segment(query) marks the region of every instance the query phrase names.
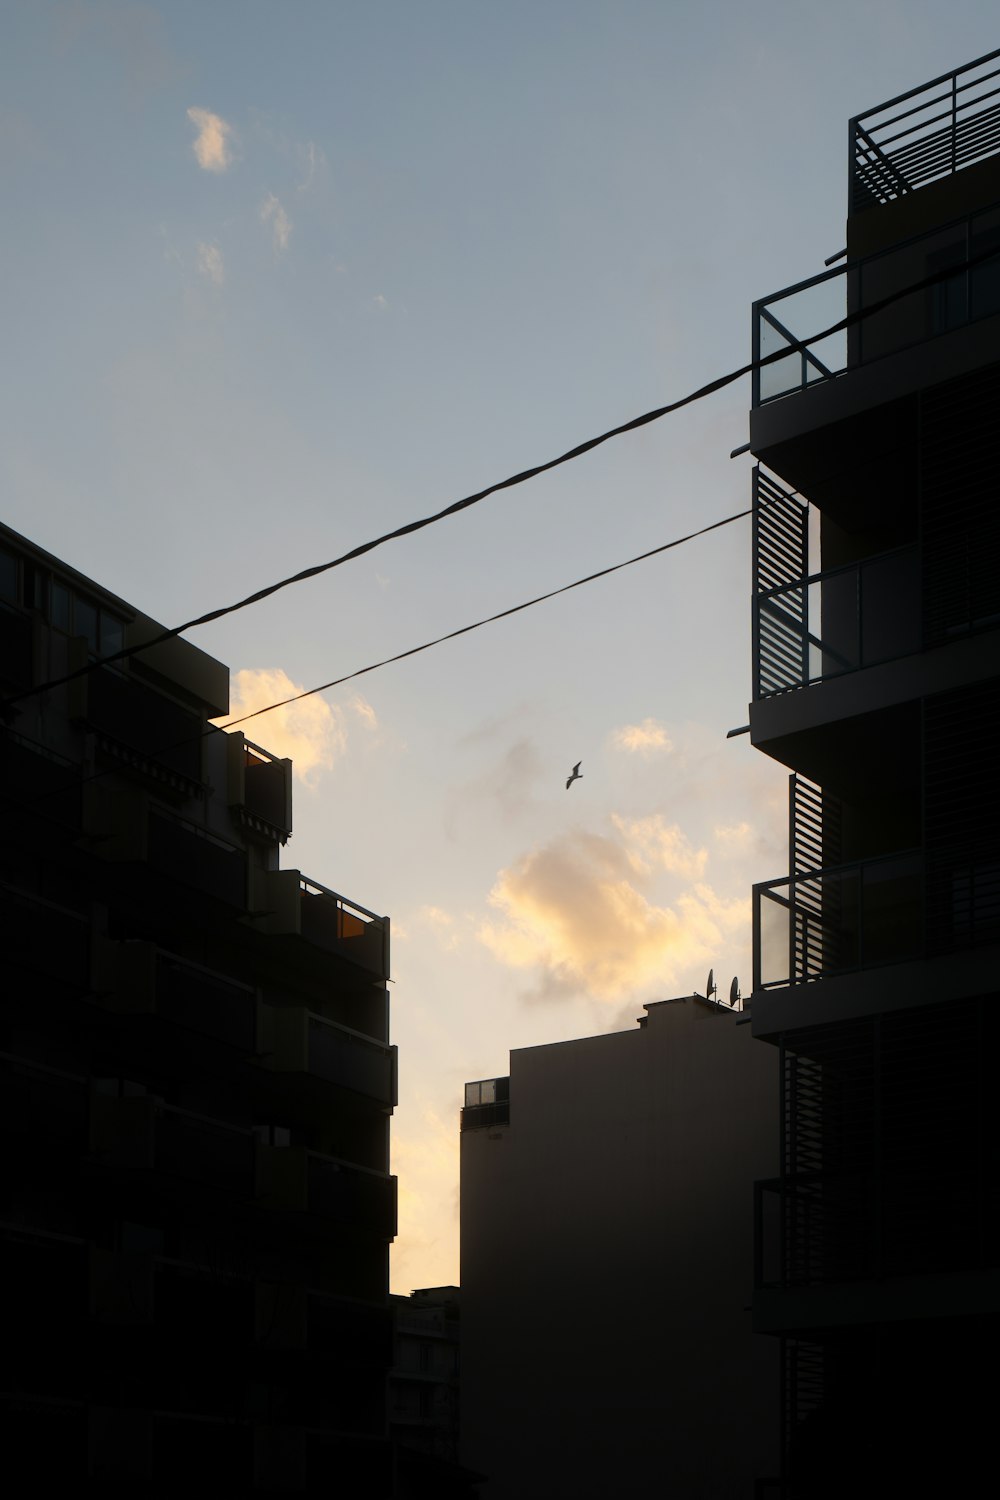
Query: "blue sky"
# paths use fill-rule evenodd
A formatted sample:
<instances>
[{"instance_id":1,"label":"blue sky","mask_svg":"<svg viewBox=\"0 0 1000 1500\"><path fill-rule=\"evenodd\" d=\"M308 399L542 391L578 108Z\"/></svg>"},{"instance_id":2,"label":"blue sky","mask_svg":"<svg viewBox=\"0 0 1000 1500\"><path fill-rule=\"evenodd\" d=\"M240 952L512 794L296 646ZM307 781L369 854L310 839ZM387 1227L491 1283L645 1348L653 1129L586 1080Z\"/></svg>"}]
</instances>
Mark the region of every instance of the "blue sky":
<instances>
[{"instance_id":1,"label":"blue sky","mask_svg":"<svg viewBox=\"0 0 1000 1500\"><path fill-rule=\"evenodd\" d=\"M751 301L816 272L844 244L847 118L998 45L995 6L984 3L586 3L254 3L6 0L0 23L0 173L4 203L0 470L5 521L169 625L336 553L681 394L749 357ZM702 987L708 967L749 980L749 885L785 873L784 775L725 731L745 722L749 685L749 530L746 522L356 683L284 720L257 719L250 733L297 759L296 830L284 861L394 920L393 1033L400 1046L401 1104L392 1128L402 1199L393 1288L457 1282L457 1117L463 1080L507 1072L508 1049L632 1024L643 1002ZM246 704L329 679L747 507L750 469L728 453L747 439L746 381L687 411L192 637L231 666ZM584 778L566 793L564 778L582 757Z\"/></svg>"}]
</instances>

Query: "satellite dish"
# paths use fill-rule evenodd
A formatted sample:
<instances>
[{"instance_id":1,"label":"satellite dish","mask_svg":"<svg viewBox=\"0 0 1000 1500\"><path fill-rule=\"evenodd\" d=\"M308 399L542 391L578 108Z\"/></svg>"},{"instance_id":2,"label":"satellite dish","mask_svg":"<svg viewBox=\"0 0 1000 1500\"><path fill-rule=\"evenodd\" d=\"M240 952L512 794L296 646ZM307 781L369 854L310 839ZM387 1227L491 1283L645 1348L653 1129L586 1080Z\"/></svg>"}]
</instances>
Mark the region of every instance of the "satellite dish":
<instances>
[{"instance_id":1,"label":"satellite dish","mask_svg":"<svg viewBox=\"0 0 1000 1500\"><path fill-rule=\"evenodd\" d=\"M713 994L717 994L717 987L714 981L714 969L710 969L706 986L706 998L711 999Z\"/></svg>"},{"instance_id":2,"label":"satellite dish","mask_svg":"<svg viewBox=\"0 0 1000 1500\"><path fill-rule=\"evenodd\" d=\"M732 1008L741 1000L738 977L734 977L731 984L729 998L729 1003Z\"/></svg>"}]
</instances>

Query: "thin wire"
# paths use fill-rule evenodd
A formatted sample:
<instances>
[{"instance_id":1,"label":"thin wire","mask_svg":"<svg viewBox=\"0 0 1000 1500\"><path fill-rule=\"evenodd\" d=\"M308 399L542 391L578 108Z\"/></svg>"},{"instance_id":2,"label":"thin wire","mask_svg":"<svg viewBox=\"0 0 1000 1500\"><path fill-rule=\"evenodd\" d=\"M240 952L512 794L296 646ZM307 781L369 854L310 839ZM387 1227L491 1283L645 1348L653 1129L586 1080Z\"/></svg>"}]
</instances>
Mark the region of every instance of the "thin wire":
<instances>
[{"instance_id":1,"label":"thin wire","mask_svg":"<svg viewBox=\"0 0 1000 1500\"><path fill-rule=\"evenodd\" d=\"M499 612L327 682L273 703L220 725L211 725L204 731L158 748L157 754L166 754L216 734L226 732L240 724L330 689L394 663L427 651L443 643L525 610L657 555L680 546L750 515L753 508L747 508L633 557L602 569ZM110 766L83 777L73 784L75 788L120 772L120 766ZM66 788L60 788L33 800L30 806L62 793Z\"/></svg>"},{"instance_id":2,"label":"thin wire","mask_svg":"<svg viewBox=\"0 0 1000 1500\"><path fill-rule=\"evenodd\" d=\"M228 730L252 719L341 685L356 678L428 650L445 642L510 616L688 542L752 514L749 508L631 558L605 568L541 595L454 630L423 644L404 651L325 683L271 704L235 719L228 719L225 724L218 727Z\"/></svg>"},{"instance_id":3,"label":"thin wire","mask_svg":"<svg viewBox=\"0 0 1000 1500\"><path fill-rule=\"evenodd\" d=\"M524 470L457 501L432 515L415 520L362 544L332 560L312 566L257 591L232 604L214 609L138 644L131 645L109 655L95 659L69 673L24 690L0 702L0 711L25 699L66 684L103 666L116 663L162 644L197 627L212 622L261 601L286 588L334 569L398 538L420 530L461 511L506 488L516 486L579 457L618 436L640 428L704 398L750 374L876 314L905 297L950 278L986 260L996 258L997 252L991 248L954 266L947 267L890 294L867 307L856 309L824 330L798 342L794 347L777 349L711 381L675 401L645 413L581 443L555 458Z\"/></svg>"}]
</instances>

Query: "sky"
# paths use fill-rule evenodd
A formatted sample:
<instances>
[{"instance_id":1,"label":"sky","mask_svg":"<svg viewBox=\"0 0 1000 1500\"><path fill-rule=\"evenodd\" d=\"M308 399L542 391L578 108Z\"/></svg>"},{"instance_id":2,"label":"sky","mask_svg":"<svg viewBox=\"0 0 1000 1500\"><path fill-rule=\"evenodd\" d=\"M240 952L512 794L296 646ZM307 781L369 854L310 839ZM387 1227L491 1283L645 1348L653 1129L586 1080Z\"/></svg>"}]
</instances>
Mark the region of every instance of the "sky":
<instances>
[{"instance_id":1,"label":"sky","mask_svg":"<svg viewBox=\"0 0 1000 1500\"><path fill-rule=\"evenodd\" d=\"M847 119L1000 45L993 2L746 0L341 0L4 1L0 8L0 328L0 515L11 526L169 626L402 525L680 395L749 359L751 302L816 273L845 244ZM750 532L747 520L245 727L253 740L296 761L295 828L282 862L392 920L392 1033L401 1057L391 1163L399 1178L399 1234L391 1256L392 1290L458 1283L458 1122L463 1082L508 1073L510 1049L632 1027L644 1003L702 990L711 966L724 996L734 974L750 990L750 886L786 874L787 773L726 732L746 723L750 684ZM233 669L233 708L245 711L355 670L747 508L751 460L729 457L748 437L746 381L443 522L189 636Z\"/></svg>"}]
</instances>

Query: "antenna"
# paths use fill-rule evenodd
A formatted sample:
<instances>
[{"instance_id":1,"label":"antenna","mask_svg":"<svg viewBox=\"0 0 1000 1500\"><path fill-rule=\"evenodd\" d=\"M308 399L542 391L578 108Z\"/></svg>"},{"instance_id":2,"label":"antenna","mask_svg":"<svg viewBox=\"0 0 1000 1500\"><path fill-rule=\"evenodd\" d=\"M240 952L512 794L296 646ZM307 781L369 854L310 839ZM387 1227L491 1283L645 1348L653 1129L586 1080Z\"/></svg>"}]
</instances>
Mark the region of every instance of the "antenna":
<instances>
[{"instance_id":1,"label":"antenna","mask_svg":"<svg viewBox=\"0 0 1000 1500\"><path fill-rule=\"evenodd\" d=\"M729 996L729 1003L731 1008L736 1006L741 1000L738 977L734 976L731 984Z\"/></svg>"},{"instance_id":2,"label":"antenna","mask_svg":"<svg viewBox=\"0 0 1000 1500\"><path fill-rule=\"evenodd\" d=\"M713 994L717 996L717 986L714 981L714 969L710 969L708 976L706 987L706 998L710 1000L713 996Z\"/></svg>"}]
</instances>

